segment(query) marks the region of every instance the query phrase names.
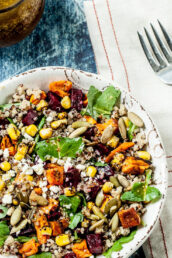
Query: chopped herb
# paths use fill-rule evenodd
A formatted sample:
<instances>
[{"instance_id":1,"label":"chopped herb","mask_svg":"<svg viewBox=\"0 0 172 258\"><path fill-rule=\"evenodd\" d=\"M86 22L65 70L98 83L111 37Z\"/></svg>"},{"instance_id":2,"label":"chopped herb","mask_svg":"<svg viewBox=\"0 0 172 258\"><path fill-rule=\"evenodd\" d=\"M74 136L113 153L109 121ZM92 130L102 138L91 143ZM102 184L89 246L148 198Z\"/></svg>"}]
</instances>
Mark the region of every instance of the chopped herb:
<instances>
[{"instance_id":1,"label":"chopped herb","mask_svg":"<svg viewBox=\"0 0 172 258\"><path fill-rule=\"evenodd\" d=\"M130 120L129 123L129 127L127 132L129 140L131 141L133 139L134 135L135 128L136 130L137 128L136 124L135 126Z\"/></svg>"},{"instance_id":2,"label":"chopped herb","mask_svg":"<svg viewBox=\"0 0 172 258\"><path fill-rule=\"evenodd\" d=\"M22 236L18 236L16 240L19 242L23 243L27 242L32 239L35 239L37 242L37 237L30 237Z\"/></svg>"},{"instance_id":3,"label":"chopped herb","mask_svg":"<svg viewBox=\"0 0 172 258\"><path fill-rule=\"evenodd\" d=\"M78 213L76 213L71 219L69 226L70 229L72 229L76 228L79 223L83 221L84 217L82 213L80 212Z\"/></svg>"},{"instance_id":4,"label":"chopped herb","mask_svg":"<svg viewBox=\"0 0 172 258\"><path fill-rule=\"evenodd\" d=\"M35 138L35 145L39 140L39 132L43 127L45 123L46 119L45 115L44 118L43 116L38 126L38 132Z\"/></svg>"},{"instance_id":5,"label":"chopped herb","mask_svg":"<svg viewBox=\"0 0 172 258\"><path fill-rule=\"evenodd\" d=\"M14 104L14 106L18 106L21 104L19 103L10 103L8 104L4 104L0 105L0 109L3 111L6 109L8 109L12 107Z\"/></svg>"},{"instance_id":6,"label":"chopped herb","mask_svg":"<svg viewBox=\"0 0 172 258\"><path fill-rule=\"evenodd\" d=\"M2 247L10 232L8 225L7 225L6 221L1 221L0 224L0 247Z\"/></svg>"},{"instance_id":7,"label":"chopped herb","mask_svg":"<svg viewBox=\"0 0 172 258\"><path fill-rule=\"evenodd\" d=\"M95 166L99 167L103 167L109 165L107 163L97 162L96 161Z\"/></svg>"},{"instance_id":8,"label":"chopped herb","mask_svg":"<svg viewBox=\"0 0 172 258\"><path fill-rule=\"evenodd\" d=\"M33 255L28 257L29 258L52 258L52 254L49 252L44 252L42 253Z\"/></svg>"},{"instance_id":9,"label":"chopped herb","mask_svg":"<svg viewBox=\"0 0 172 258\"><path fill-rule=\"evenodd\" d=\"M2 205L0 205L0 219L4 218L4 216L5 218L8 210L8 208Z\"/></svg>"},{"instance_id":10,"label":"chopped herb","mask_svg":"<svg viewBox=\"0 0 172 258\"><path fill-rule=\"evenodd\" d=\"M14 119L8 118L6 119L12 124L16 125L13 120Z\"/></svg>"}]
</instances>

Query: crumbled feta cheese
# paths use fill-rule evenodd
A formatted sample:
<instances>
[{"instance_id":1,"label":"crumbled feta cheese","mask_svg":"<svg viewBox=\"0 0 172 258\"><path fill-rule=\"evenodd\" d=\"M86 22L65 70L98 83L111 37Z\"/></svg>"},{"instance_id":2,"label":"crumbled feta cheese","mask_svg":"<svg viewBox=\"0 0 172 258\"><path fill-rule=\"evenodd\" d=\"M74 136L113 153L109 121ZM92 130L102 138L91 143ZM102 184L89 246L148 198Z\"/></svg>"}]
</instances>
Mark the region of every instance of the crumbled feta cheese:
<instances>
[{"instance_id":1,"label":"crumbled feta cheese","mask_svg":"<svg viewBox=\"0 0 172 258\"><path fill-rule=\"evenodd\" d=\"M46 193L43 193L42 196L46 199L47 196Z\"/></svg>"},{"instance_id":2,"label":"crumbled feta cheese","mask_svg":"<svg viewBox=\"0 0 172 258\"><path fill-rule=\"evenodd\" d=\"M47 186L47 181L40 181L39 183L39 187L42 188L45 186Z\"/></svg>"},{"instance_id":3,"label":"crumbled feta cheese","mask_svg":"<svg viewBox=\"0 0 172 258\"><path fill-rule=\"evenodd\" d=\"M11 178L10 174L7 173L2 175L2 179L3 181L7 181L11 179Z\"/></svg>"},{"instance_id":4,"label":"crumbled feta cheese","mask_svg":"<svg viewBox=\"0 0 172 258\"><path fill-rule=\"evenodd\" d=\"M3 155L3 150L0 150L0 155Z\"/></svg>"},{"instance_id":5,"label":"crumbled feta cheese","mask_svg":"<svg viewBox=\"0 0 172 258\"><path fill-rule=\"evenodd\" d=\"M67 159L64 165L64 171L67 172L69 168L70 168L74 165L71 163L71 158L67 158Z\"/></svg>"},{"instance_id":6,"label":"crumbled feta cheese","mask_svg":"<svg viewBox=\"0 0 172 258\"><path fill-rule=\"evenodd\" d=\"M44 171L43 164L37 163L39 164L35 165L32 167L34 171L35 171L37 175L39 175L43 174Z\"/></svg>"},{"instance_id":7,"label":"crumbled feta cheese","mask_svg":"<svg viewBox=\"0 0 172 258\"><path fill-rule=\"evenodd\" d=\"M11 204L12 202L12 195L8 194L5 194L2 199L2 203L5 204Z\"/></svg>"},{"instance_id":8,"label":"crumbled feta cheese","mask_svg":"<svg viewBox=\"0 0 172 258\"><path fill-rule=\"evenodd\" d=\"M53 117L49 116L46 118L47 123L48 122L52 122L53 121Z\"/></svg>"},{"instance_id":9,"label":"crumbled feta cheese","mask_svg":"<svg viewBox=\"0 0 172 258\"><path fill-rule=\"evenodd\" d=\"M57 163L59 164L57 165L64 166L64 160L60 159L58 159Z\"/></svg>"},{"instance_id":10,"label":"crumbled feta cheese","mask_svg":"<svg viewBox=\"0 0 172 258\"><path fill-rule=\"evenodd\" d=\"M54 193L58 193L59 191L59 187L57 186L51 186L50 189L50 191Z\"/></svg>"},{"instance_id":11,"label":"crumbled feta cheese","mask_svg":"<svg viewBox=\"0 0 172 258\"><path fill-rule=\"evenodd\" d=\"M84 170L86 168L85 165L79 164L75 167L79 170Z\"/></svg>"},{"instance_id":12,"label":"crumbled feta cheese","mask_svg":"<svg viewBox=\"0 0 172 258\"><path fill-rule=\"evenodd\" d=\"M43 192L47 192L48 191L47 187L43 187L42 190Z\"/></svg>"},{"instance_id":13,"label":"crumbled feta cheese","mask_svg":"<svg viewBox=\"0 0 172 258\"><path fill-rule=\"evenodd\" d=\"M9 157L9 152L8 148L6 148L3 153L3 155L5 159Z\"/></svg>"},{"instance_id":14,"label":"crumbled feta cheese","mask_svg":"<svg viewBox=\"0 0 172 258\"><path fill-rule=\"evenodd\" d=\"M31 141L33 140L33 137L32 137L26 133L23 134L24 138L25 138Z\"/></svg>"},{"instance_id":15,"label":"crumbled feta cheese","mask_svg":"<svg viewBox=\"0 0 172 258\"><path fill-rule=\"evenodd\" d=\"M11 178L15 176L15 171L13 170L9 170L8 173L9 174Z\"/></svg>"},{"instance_id":16,"label":"crumbled feta cheese","mask_svg":"<svg viewBox=\"0 0 172 258\"><path fill-rule=\"evenodd\" d=\"M85 172L81 172L81 177L85 177L86 175L86 173Z\"/></svg>"}]
</instances>

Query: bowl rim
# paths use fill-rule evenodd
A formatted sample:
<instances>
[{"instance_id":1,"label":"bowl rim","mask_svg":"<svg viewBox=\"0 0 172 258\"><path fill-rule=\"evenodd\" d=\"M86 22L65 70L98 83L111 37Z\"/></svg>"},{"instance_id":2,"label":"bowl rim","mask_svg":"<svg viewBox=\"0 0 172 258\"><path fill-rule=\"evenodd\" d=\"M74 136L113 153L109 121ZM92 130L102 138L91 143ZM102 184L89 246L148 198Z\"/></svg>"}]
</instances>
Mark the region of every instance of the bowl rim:
<instances>
[{"instance_id":1,"label":"bowl rim","mask_svg":"<svg viewBox=\"0 0 172 258\"><path fill-rule=\"evenodd\" d=\"M80 73L84 74L87 77L92 77L96 80L104 81L110 85L111 83L115 88L115 84L120 89L123 91L132 99L137 103L148 117L158 136L159 137L163 152L165 156L164 161L164 179L163 183L164 187L164 192L162 198L158 201L161 202L157 211L157 214L156 219L153 225L148 228L147 233L145 237L141 239L140 237L139 242L137 245L132 247L129 252L125 258L127 258L135 252L139 247L143 245L148 238L152 233L156 226L161 214L167 197L168 181L168 169L167 162L166 153L162 139L156 124L154 120L152 118L149 113L140 102L135 98L131 92L129 92L118 83L101 75L98 74L85 71L68 67L60 66L47 66L45 67L39 67L27 70L27 71L12 76L0 82L0 92L3 88L3 86L11 81L23 76L30 74L30 75L35 72L39 71L52 70L61 70L73 72ZM112 256L113 258L113 254L116 254L113 251Z\"/></svg>"}]
</instances>

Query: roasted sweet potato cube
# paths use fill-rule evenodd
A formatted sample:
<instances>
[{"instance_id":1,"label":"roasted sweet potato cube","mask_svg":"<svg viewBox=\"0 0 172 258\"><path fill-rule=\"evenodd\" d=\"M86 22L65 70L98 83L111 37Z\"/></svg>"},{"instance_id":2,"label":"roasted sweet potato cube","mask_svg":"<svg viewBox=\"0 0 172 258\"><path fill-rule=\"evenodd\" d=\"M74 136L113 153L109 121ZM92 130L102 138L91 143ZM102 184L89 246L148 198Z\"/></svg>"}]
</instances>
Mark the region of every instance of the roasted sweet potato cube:
<instances>
[{"instance_id":1,"label":"roasted sweet potato cube","mask_svg":"<svg viewBox=\"0 0 172 258\"><path fill-rule=\"evenodd\" d=\"M118 212L119 218L123 228L129 228L134 227L140 225L140 217L137 213L134 208L129 208L131 209L123 210L122 210Z\"/></svg>"},{"instance_id":2,"label":"roasted sweet potato cube","mask_svg":"<svg viewBox=\"0 0 172 258\"><path fill-rule=\"evenodd\" d=\"M57 208L59 204L59 201L54 199L50 199L48 200L49 204L47 206L41 207L41 209L45 214L49 214L49 213Z\"/></svg>"},{"instance_id":3,"label":"roasted sweet potato cube","mask_svg":"<svg viewBox=\"0 0 172 258\"><path fill-rule=\"evenodd\" d=\"M47 166L46 175L48 182L51 185L63 185L64 175L64 168L61 166L59 166L55 164L48 164Z\"/></svg>"},{"instance_id":4,"label":"roasted sweet potato cube","mask_svg":"<svg viewBox=\"0 0 172 258\"><path fill-rule=\"evenodd\" d=\"M69 225L69 220L65 218L64 218L60 220L60 222L62 225L65 230Z\"/></svg>"},{"instance_id":5,"label":"roasted sweet potato cube","mask_svg":"<svg viewBox=\"0 0 172 258\"><path fill-rule=\"evenodd\" d=\"M51 229L52 227L52 236L56 236L62 234L63 232L63 228L62 224L58 221L51 221L49 222Z\"/></svg>"},{"instance_id":6,"label":"roasted sweet potato cube","mask_svg":"<svg viewBox=\"0 0 172 258\"><path fill-rule=\"evenodd\" d=\"M37 217L35 223L34 223L37 234L37 237L40 244L43 244L47 242L47 239L49 239L49 236L45 235L43 235L41 231L43 227L49 226L48 222L45 215L40 215L42 216Z\"/></svg>"},{"instance_id":7,"label":"roasted sweet potato cube","mask_svg":"<svg viewBox=\"0 0 172 258\"><path fill-rule=\"evenodd\" d=\"M70 90L72 86L72 82L71 81L67 81L61 80L62 81L57 81L50 83L49 87L50 91L54 92L55 93L59 96L63 98L64 96L68 96L69 94L69 90Z\"/></svg>"},{"instance_id":8,"label":"roasted sweet potato cube","mask_svg":"<svg viewBox=\"0 0 172 258\"><path fill-rule=\"evenodd\" d=\"M150 165L144 161L139 159L137 159L133 157L127 157L124 162L124 163L122 167L122 171L123 173L132 174L143 174L145 170L149 168Z\"/></svg>"}]
</instances>

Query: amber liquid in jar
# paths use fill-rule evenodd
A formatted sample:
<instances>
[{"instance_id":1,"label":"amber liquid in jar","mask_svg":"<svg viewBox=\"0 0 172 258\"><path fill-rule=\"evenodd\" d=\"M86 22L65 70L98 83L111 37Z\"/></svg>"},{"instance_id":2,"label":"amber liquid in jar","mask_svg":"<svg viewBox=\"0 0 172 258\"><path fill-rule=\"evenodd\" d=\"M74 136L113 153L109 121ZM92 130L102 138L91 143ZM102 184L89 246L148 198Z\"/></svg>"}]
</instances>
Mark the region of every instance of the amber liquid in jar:
<instances>
[{"instance_id":1,"label":"amber liquid in jar","mask_svg":"<svg viewBox=\"0 0 172 258\"><path fill-rule=\"evenodd\" d=\"M41 17L43 12L45 0L0 0L0 47L3 47L11 45L16 43L20 41L26 37L34 29Z\"/></svg>"}]
</instances>

